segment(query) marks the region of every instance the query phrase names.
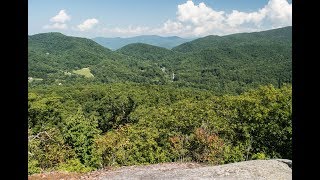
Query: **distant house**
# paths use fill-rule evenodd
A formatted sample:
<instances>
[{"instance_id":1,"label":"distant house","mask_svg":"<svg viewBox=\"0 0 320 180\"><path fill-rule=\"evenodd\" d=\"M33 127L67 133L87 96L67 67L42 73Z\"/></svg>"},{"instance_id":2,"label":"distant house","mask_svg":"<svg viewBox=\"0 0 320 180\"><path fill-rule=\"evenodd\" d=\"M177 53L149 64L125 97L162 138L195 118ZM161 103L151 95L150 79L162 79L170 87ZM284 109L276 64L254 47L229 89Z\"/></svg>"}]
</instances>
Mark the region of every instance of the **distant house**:
<instances>
[{"instance_id":1,"label":"distant house","mask_svg":"<svg viewBox=\"0 0 320 180\"><path fill-rule=\"evenodd\" d=\"M165 67L161 67L162 72L165 72Z\"/></svg>"}]
</instances>

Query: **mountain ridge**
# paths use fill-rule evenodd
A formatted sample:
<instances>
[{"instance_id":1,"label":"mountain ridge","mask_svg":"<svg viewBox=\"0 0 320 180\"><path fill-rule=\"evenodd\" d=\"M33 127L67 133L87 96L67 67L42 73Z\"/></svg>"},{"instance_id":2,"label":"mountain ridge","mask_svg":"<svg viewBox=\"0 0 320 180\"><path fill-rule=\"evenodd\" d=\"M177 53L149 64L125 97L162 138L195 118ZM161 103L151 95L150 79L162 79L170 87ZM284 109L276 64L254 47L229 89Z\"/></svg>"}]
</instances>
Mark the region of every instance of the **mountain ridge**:
<instances>
[{"instance_id":1,"label":"mountain ridge","mask_svg":"<svg viewBox=\"0 0 320 180\"><path fill-rule=\"evenodd\" d=\"M255 45L259 45L259 43L271 42L282 43L292 43L292 26L288 26L286 27L280 28L263 31L255 32L243 33L239 33L222 36L214 35L209 35L204 37L198 38L192 41L187 42L172 48L172 50L182 52L191 52L198 51L202 49L208 49L205 47L220 47L221 45L228 46L236 46L247 43L254 43Z\"/></svg>"},{"instance_id":2,"label":"mountain ridge","mask_svg":"<svg viewBox=\"0 0 320 180\"><path fill-rule=\"evenodd\" d=\"M139 35L141 36L137 36L125 38L117 37L113 38L101 37L96 37L91 39L105 47L115 50L119 49L129 44L136 43L143 43L152 45L162 47L169 49L170 49L185 42L192 40L193 39L187 39L176 36L170 36L164 37L166 36L150 35Z\"/></svg>"},{"instance_id":3,"label":"mountain ridge","mask_svg":"<svg viewBox=\"0 0 320 180\"><path fill-rule=\"evenodd\" d=\"M51 81L70 79L61 72L65 71L70 72L84 68L89 68L94 77L91 81L106 83L113 82L128 82L183 86L188 87L204 89L209 89L221 94L227 92L240 93L249 88L257 87L259 85L272 84L276 86L280 86L284 83L291 83L292 79L292 27L287 27L263 32L245 33L223 36L209 36L201 38L185 43L174 48L172 50L148 44L140 43L133 43L125 46L115 51L106 48L90 39L67 36L57 33L48 33L37 35L29 36L29 77L45 79L51 79ZM80 77L77 79L82 81Z\"/></svg>"}]
</instances>

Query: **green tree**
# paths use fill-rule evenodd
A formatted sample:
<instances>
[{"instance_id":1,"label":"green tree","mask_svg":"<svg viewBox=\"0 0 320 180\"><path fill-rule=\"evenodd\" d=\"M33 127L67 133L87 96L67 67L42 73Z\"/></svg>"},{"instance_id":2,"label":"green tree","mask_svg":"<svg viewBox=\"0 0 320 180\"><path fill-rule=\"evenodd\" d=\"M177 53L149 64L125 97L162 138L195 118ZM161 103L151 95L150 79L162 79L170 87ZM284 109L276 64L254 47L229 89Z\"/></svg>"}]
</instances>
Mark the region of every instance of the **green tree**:
<instances>
[{"instance_id":1,"label":"green tree","mask_svg":"<svg viewBox=\"0 0 320 180\"><path fill-rule=\"evenodd\" d=\"M94 139L99 133L100 132L98 128L97 129L98 124L95 117L87 118L85 117L81 108L80 107L75 115L71 115L70 117L66 119L65 123L64 132L64 137L67 144L71 146L74 150L81 163L82 163L88 167L96 167L100 165L95 162L97 160L96 159L95 155L92 150L92 145L94 141Z\"/></svg>"}]
</instances>

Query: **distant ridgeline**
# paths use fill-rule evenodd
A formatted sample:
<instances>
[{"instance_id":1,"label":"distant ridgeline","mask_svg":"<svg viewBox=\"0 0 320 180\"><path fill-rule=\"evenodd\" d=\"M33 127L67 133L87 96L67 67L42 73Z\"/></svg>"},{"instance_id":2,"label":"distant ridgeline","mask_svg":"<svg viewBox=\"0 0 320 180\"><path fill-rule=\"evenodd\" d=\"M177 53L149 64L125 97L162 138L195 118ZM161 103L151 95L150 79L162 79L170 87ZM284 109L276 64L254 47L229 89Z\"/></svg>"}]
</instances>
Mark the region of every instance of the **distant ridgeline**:
<instances>
[{"instance_id":1,"label":"distant ridgeline","mask_svg":"<svg viewBox=\"0 0 320 180\"><path fill-rule=\"evenodd\" d=\"M91 39L98 43L107 48L114 50L116 50L126 45L134 43L143 43L152 45L162 47L169 49L189 41L194 40L192 39L186 39L175 36L168 37L164 37L153 35L141 35L143 36L139 36L127 38L119 38L121 37L111 38L98 37Z\"/></svg>"},{"instance_id":2,"label":"distant ridgeline","mask_svg":"<svg viewBox=\"0 0 320 180\"><path fill-rule=\"evenodd\" d=\"M171 49L140 43L129 44L115 51L108 49L89 39L83 38L66 36L60 33L46 33L29 36L28 41L29 78L42 79L30 81L30 86L54 84L64 85L78 83L103 83L126 82L172 86L177 87L189 87L210 90L218 94L231 93L239 94L247 89L269 84L279 87L286 83L291 83L292 79L292 26L260 32L244 33L222 36L208 36L184 43ZM85 72L86 74L75 72Z\"/></svg>"}]
</instances>

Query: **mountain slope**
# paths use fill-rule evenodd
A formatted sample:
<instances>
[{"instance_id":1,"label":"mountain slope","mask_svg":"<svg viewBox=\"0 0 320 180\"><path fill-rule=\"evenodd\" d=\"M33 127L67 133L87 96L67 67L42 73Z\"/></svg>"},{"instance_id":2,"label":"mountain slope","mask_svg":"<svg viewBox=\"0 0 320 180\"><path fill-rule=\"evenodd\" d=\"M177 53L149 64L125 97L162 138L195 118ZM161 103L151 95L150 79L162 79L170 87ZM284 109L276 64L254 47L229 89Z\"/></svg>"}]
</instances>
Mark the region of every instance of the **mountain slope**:
<instances>
[{"instance_id":1,"label":"mountain slope","mask_svg":"<svg viewBox=\"0 0 320 180\"><path fill-rule=\"evenodd\" d=\"M71 72L84 68L89 68L94 77L96 77L89 81L107 82L122 82L126 81L139 82L153 82L161 79L160 68L154 67L150 64L145 64L144 62L132 57L114 52L102 46L90 39L66 36L60 33L43 33L28 37L28 58L29 62L28 66L29 70L28 73L29 77L41 78L50 82L63 81L73 82L84 79Z\"/></svg>"},{"instance_id":2,"label":"mountain slope","mask_svg":"<svg viewBox=\"0 0 320 180\"><path fill-rule=\"evenodd\" d=\"M88 39L71 37L56 33L50 33L35 35L29 37L29 77L48 79L52 82L59 80L66 80L72 83L78 81L80 77L72 74L73 70L78 70L84 68L89 68L94 77L90 81L106 83L115 82L131 82L155 84L163 84L204 89L211 90L218 94L233 93L240 93L250 88L254 88L260 85L272 84L276 86L280 86L284 83L291 83L292 79L292 32L291 27L284 28L252 33L244 33L225 36L209 36L195 40L191 42L180 45L170 50L156 46L140 43L135 43L127 45L116 51L112 51ZM71 72L72 76L66 75L66 71L68 75Z\"/></svg>"},{"instance_id":3,"label":"mountain slope","mask_svg":"<svg viewBox=\"0 0 320 180\"><path fill-rule=\"evenodd\" d=\"M150 46L139 44L132 44L118 50L117 52L145 59L153 59L166 69L166 73L173 77L176 84L198 88L210 89L222 94L226 92L236 92L240 93L249 87L256 87L259 85L272 84L279 87L283 83L291 83L292 75L292 27L286 27L267 31L237 34L225 36L209 36L186 43L174 48L171 52Z\"/></svg>"},{"instance_id":4,"label":"mountain slope","mask_svg":"<svg viewBox=\"0 0 320 180\"><path fill-rule=\"evenodd\" d=\"M109 38L99 37L93 38L94 41L100 44L105 47L109 48L113 50L116 50L125 46L129 44L136 43L143 43L156 46L163 47L169 49L170 49L183 43L190 41L192 39L186 39L175 36L168 37L164 37L153 35L142 35L144 36L139 36L127 38L122 38L118 37L114 38Z\"/></svg>"},{"instance_id":5,"label":"mountain slope","mask_svg":"<svg viewBox=\"0 0 320 180\"><path fill-rule=\"evenodd\" d=\"M49 32L51 33L42 33L33 35L28 37L28 47L31 48L36 48L51 53L59 53L64 52L69 50L73 50L75 51L80 49L86 51L86 52L103 53L109 52L112 51L108 49L103 47L97 43L89 39L85 38L68 36L64 35L61 33L53 32Z\"/></svg>"},{"instance_id":6,"label":"mountain slope","mask_svg":"<svg viewBox=\"0 0 320 180\"><path fill-rule=\"evenodd\" d=\"M160 47L142 43L134 43L125 46L117 50L116 52L130 56L147 60L153 60L155 61L163 59L166 57L171 56L175 54L177 54L177 52L172 51L165 48Z\"/></svg>"},{"instance_id":7,"label":"mountain slope","mask_svg":"<svg viewBox=\"0 0 320 180\"><path fill-rule=\"evenodd\" d=\"M108 49L103 47L97 43L91 40L84 38L66 36L60 33L43 33L30 36L29 35L28 42L29 68L29 73L33 74L37 70L38 66L43 66L43 65L58 69L63 70L78 68L84 68L93 65L98 64L103 59L110 55L111 55L112 51Z\"/></svg>"},{"instance_id":8,"label":"mountain slope","mask_svg":"<svg viewBox=\"0 0 320 180\"><path fill-rule=\"evenodd\" d=\"M292 26L287 27L265 31L248 33L242 33L229 35L225 36L221 36L211 35L191 41L180 45L173 48L172 50L182 52L194 52L199 51L205 49L219 48L228 47L237 47L247 45L255 45L259 46L264 45L287 45L292 43Z\"/></svg>"}]
</instances>

